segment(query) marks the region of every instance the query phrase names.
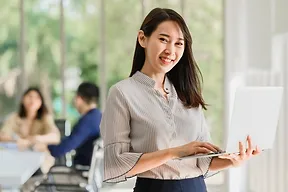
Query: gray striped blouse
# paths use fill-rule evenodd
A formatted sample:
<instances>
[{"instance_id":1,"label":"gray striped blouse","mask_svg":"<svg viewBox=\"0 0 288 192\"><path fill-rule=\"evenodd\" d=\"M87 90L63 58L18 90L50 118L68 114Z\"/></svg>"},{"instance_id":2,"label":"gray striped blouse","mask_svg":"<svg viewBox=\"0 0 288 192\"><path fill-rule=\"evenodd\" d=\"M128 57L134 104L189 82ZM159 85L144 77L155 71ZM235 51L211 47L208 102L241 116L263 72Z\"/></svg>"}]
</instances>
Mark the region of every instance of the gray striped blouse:
<instances>
[{"instance_id":1,"label":"gray striped blouse","mask_svg":"<svg viewBox=\"0 0 288 192\"><path fill-rule=\"evenodd\" d=\"M192 141L210 141L210 136L201 107L197 108L188 109L184 107L181 101L177 96L176 90L168 78L165 78L164 87L168 94L168 100L158 91L154 89L155 81L139 71L131 77L121 81L110 88L107 100L106 108L103 114L100 128L102 137L104 141L104 181L109 182L118 182L126 180L126 175L135 165L143 153L147 153L169 148L171 148L186 144ZM178 179L191 178L206 174L212 158L200 158L196 159L171 160L160 166L137 175L139 177L159 179Z\"/></svg>"}]
</instances>

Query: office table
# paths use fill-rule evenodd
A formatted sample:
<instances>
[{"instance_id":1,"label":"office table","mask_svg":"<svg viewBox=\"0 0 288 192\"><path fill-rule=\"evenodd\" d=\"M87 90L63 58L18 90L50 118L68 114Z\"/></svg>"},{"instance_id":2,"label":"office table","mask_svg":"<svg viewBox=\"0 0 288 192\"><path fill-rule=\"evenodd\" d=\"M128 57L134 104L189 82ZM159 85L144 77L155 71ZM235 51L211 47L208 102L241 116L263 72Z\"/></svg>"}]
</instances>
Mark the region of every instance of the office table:
<instances>
[{"instance_id":1,"label":"office table","mask_svg":"<svg viewBox=\"0 0 288 192\"><path fill-rule=\"evenodd\" d=\"M44 160L44 154L39 152L25 151L22 152L14 149L1 149L0 147L0 186L4 189L18 189L39 169L41 164Z\"/></svg>"}]
</instances>

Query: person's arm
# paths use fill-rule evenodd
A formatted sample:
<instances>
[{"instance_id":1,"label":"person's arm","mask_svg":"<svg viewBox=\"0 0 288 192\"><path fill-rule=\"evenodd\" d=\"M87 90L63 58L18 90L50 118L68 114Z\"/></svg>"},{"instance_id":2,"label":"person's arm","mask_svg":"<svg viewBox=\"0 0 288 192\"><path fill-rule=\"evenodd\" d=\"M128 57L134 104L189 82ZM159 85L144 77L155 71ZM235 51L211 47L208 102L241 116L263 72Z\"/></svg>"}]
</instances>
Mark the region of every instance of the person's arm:
<instances>
[{"instance_id":1,"label":"person's arm","mask_svg":"<svg viewBox=\"0 0 288 192\"><path fill-rule=\"evenodd\" d=\"M131 148L130 129L130 115L125 96L123 94L116 85L115 85L110 88L102 118L100 128L101 135L103 139L104 145L104 182L118 182L125 181L127 177L126 175L135 165L138 161L142 155L142 153L136 153L130 152Z\"/></svg>"},{"instance_id":2,"label":"person's arm","mask_svg":"<svg viewBox=\"0 0 288 192\"><path fill-rule=\"evenodd\" d=\"M82 144L90 137L92 133L95 134L95 132L100 132L98 128L98 130L94 130L90 129L91 125L96 123L91 121L96 121L97 123L95 124L99 125L101 120L101 116L99 113L99 116L95 119L91 119L91 117L90 117L85 120L85 119L78 124L74 127L72 132L71 135L63 139L59 145L49 145L48 148L52 156L57 157L63 156L64 155L68 152L79 147Z\"/></svg>"},{"instance_id":3,"label":"person's arm","mask_svg":"<svg viewBox=\"0 0 288 192\"><path fill-rule=\"evenodd\" d=\"M3 125L0 130L0 141L7 142L16 142L17 139L13 129L14 128L17 126L16 123L16 114L14 114L10 115L4 122Z\"/></svg>"},{"instance_id":4,"label":"person's arm","mask_svg":"<svg viewBox=\"0 0 288 192\"><path fill-rule=\"evenodd\" d=\"M51 115L47 115L43 121L44 121L45 129L45 134L41 135L38 135L31 137L31 142L35 144L36 143L41 143L49 145L50 144L58 144L60 141L60 133L57 127L54 122L53 118Z\"/></svg>"},{"instance_id":5,"label":"person's arm","mask_svg":"<svg viewBox=\"0 0 288 192\"><path fill-rule=\"evenodd\" d=\"M160 166L170 160L179 158L191 155L192 154L206 153L219 151L220 149L217 147L209 143L204 142L200 142L194 141L182 146L177 147L173 148L169 148L164 150L160 150L155 152L143 154L139 160L136 164L125 176L130 177L157 167Z\"/></svg>"},{"instance_id":6,"label":"person's arm","mask_svg":"<svg viewBox=\"0 0 288 192\"><path fill-rule=\"evenodd\" d=\"M9 134L8 136L5 132L1 132L0 130L0 141L5 142L14 142L17 140L13 139Z\"/></svg>"},{"instance_id":7,"label":"person's arm","mask_svg":"<svg viewBox=\"0 0 288 192\"><path fill-rule=\"evenodd\" d=\"M37 135L33 137L32 138L31 142L34 143L39 143L48 144L46 145L51 144L58 144L60 141L60 136L59 134L55 132L50 132L52 133L48 133L44 135Z\"/></svg>"},{"instance_id":8,"label":"person's arm","mask_svg":"<svg viewBox=\"0 0 288 192\"><path fill-rule=\"evenodd\" d=\"M10 115L4 123L1 129L0 130L0 141L5 142L12 142L17 143L17 145L20 150L24 150L30 147L31 146L31 142L30 140L21 138L15 131L15 129L17 129L22 125L17 124L17 122L18 118L16 113L11 115Z\"/></svg>"},{"instance_id":9,"label":"person's arm","mask_svg":"<svg viewBox=\"0 0 288 192\"><path fill-rule=\"evenodd\" d=\"M212 159L209 169L211 171L219 171L229 168L233 167L231 166L233 165L231 160L227 159L221 159L217 157L216 157L212 158Z\"/></svg>"}]
</instances>

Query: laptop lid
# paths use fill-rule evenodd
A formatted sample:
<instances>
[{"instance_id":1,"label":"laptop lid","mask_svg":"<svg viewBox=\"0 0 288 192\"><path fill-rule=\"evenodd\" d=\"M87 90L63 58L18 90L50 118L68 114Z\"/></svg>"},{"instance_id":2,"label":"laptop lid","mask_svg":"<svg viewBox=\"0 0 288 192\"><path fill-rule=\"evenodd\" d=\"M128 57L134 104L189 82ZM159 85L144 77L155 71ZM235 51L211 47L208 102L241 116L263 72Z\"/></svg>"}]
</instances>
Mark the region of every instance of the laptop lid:
<instances>
[{"instance_id":1,"label":"laptop lid","mask_svg":"<svg viewBox=\"0 0 288 192\"><path fill-rule=\"evenodd\" d=\"M230 124L228 131L228 135L225 153L200 154L184 157L180 159L199 158L218 156L227 153L239 153L239 141L243 141L244 147L247 147L246 139L248 134L250 135L253 143L253 148L255 148L257 143L259 148L263 150L272 148L275 138L281 106L282 101L283 87L242 87L237 89L235 95L231 119Z\"/></svg>"},{"instance_id":2,"label":"laptop lid","mask_svg":"<svg viewBox=\"0 0 288 192\"><path fill-rule=\"evenodd\" d=\"M226 147L226 152L231 153L239 152L239 146L238 142L241 141L246 146L246 141L247 135L250 135L253 143L253 149L257 144L260 149L264 150L272 148L275 138L279 117L281 106L282 99L283 89L282 87L242 87L237 89L235 95L234 102L230 124L228 131L228 135Z\"/></svg>"}]
</instances>

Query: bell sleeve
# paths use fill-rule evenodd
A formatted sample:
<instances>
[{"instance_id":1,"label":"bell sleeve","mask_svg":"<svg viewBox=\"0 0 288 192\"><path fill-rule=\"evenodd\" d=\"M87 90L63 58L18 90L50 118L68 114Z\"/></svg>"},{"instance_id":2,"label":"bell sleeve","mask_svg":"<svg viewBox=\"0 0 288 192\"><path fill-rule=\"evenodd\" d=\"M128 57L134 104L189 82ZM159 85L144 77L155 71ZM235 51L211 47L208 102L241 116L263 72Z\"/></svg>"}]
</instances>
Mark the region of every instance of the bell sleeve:
<instances>
[{"instance_id":1,"label":"bell sleeve","mask_svg":"<svg viewBox=\"0 0 288 192\"><path fill-rule=\"evenodd\" d=\"M100 126L101 135L103 139L104 143L104 182L119 182L128 180L126 174L133 168L141 157L142 153L135 153L131 152L131 138L129 137L131 128L130 125L130 117L129 108L127 104L126 99L122 91L115 85L110 88L104 112L102 118Z\"/></svg>"},{"instance_id":2,"label":"bell sleeve","mask_svg":"<svg viewBox=\"0 0 288 192\"><path fill-rule=\"evenodd\" d=\"M211 164L213 157L205 157L203 158L198 158L197 161L197 165L202 172L202 173L205 179L212 176L220 172L216 171L218 172L209 171L209 168ZM210 135L210 131L205 118L202 108L200 106L199 110L201 114L200 113L201 119L201 131L199 137L199 141L203 142L207 142L212 143L212 140Z\"/></svg>"}]
</instances>

